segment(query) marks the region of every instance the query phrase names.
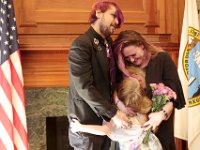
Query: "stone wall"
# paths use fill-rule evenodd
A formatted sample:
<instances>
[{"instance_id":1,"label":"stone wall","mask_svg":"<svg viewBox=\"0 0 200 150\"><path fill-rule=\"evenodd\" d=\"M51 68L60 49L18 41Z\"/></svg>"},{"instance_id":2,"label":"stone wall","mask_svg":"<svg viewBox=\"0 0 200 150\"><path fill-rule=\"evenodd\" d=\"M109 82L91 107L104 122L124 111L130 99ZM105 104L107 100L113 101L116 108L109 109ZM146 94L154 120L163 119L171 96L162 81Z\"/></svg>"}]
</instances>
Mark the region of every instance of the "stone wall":
<instances>
[{"instance_id":1,"label":"stone wall","mask_svg":"<svg viewBox=\"0 0 200 150\"><path fill-rule=\"evenodd\" d=\"M26 107L27 123L29 143L30 150L45 150L47 149L46 140L46 117L54 117L67 116L67 109L68 89L66 88L30 88L25 90L26 102Z\"/></svg>"}]
</instances>

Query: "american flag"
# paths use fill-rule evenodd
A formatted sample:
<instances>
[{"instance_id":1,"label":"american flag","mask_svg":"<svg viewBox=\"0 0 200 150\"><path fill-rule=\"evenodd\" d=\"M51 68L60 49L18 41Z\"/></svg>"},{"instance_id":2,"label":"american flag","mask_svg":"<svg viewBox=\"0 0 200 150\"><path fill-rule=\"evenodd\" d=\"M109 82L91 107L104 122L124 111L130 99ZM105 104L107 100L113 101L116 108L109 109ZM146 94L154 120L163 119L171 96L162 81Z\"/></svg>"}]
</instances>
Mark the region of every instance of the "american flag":
<instances>
[{"instance_id":1,"label":"american flag","mask_svg":"<svg viewBox=\"0 0 200 150\"><path fill-rule=\"evenodd\" d=\"M12 0L0 0L0 59L0 150L28 150L28 145L27 130L25 110L25 102L23 84L23 78L21 65L20 54L19 50L15 18L14 13L14 6Z\"/></svg>"}]
</instances>

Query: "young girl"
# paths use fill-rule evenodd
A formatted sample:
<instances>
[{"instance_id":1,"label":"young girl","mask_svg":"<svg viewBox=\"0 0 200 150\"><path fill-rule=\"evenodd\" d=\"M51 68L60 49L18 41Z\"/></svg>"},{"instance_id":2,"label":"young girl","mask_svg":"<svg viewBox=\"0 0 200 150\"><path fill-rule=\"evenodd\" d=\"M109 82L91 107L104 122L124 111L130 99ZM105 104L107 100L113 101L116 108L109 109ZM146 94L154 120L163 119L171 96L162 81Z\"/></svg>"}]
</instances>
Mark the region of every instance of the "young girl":
<instances>
[{"instance_id":1,"label":"young girl","mask_svg":"<svg viewBox=\"0 0 200 150\"><path fill-rule=\"evenodd\" d=\"M142 88L137 80L133 78L126 78L121 82L116 90L116 92L117 96L120 100L125 106L131 108L137 112L136 115L131 117L131 123L132 123L129 128L123 128L111 120L110 122L104 122L103 126L93 125L85 125L81 124L78 120L74 120L74 121L71 125L72 131L75 132L82 131L80 132L85 132L98 135L107 135L111 140L119 142L120 150L142 150L146 149L155 150L162 150L162 147L157 137L152 133L151 132L148 144L143 144L142 141L146 133L141 127L147 120L147 115L151 109L152 101L147 97L144 94L143 88Z\"/></svg>"}]
</instances>

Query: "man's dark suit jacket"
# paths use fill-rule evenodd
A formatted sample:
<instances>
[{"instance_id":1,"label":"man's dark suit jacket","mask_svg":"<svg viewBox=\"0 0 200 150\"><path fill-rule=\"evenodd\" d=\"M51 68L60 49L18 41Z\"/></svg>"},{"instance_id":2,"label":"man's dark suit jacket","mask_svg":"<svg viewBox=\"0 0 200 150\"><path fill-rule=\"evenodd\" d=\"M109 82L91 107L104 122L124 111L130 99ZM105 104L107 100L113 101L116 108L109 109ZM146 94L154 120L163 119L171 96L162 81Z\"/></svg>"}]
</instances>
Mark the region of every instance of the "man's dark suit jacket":
<instances>
[{"instance_id":1,"label":"man's dark suit jacket","mask_svg":"<svg viewBox=\"0 0 200 150\"><path fill-rule=\"evenodd\" d=\"M69 101L68 110L69 110L68 114L69 118L77 118L81 123L90 124L102 124L102 119L110 119L115 115L117 110L111 103L109 72L109 66L108 60L106 54L106 49L103 38L95 32L91 26L85 34L80 36L73 42L69 52L69 64L70 86Z\"/></svg>"}]
</instances>

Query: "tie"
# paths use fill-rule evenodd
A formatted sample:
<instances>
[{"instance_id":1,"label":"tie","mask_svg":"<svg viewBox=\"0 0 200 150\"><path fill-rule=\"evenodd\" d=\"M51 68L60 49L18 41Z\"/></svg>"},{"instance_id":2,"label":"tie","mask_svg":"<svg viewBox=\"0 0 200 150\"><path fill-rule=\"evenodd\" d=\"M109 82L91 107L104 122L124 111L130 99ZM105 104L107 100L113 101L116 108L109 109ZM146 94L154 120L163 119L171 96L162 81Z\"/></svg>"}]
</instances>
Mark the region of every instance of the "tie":
<instances>
[{"instance_id":1,"label":"tie","mask_svg":"<svg viewBox=\"0 0 200 150\"><path fill-rule=\"evenodd\" d=\"M107 41L105 41L107 56L109 64L110 78L110 82L112 91L113 91L115 86L116 80L116 73L115 62L113 52Z\"/></svg>"}]
</instances>

